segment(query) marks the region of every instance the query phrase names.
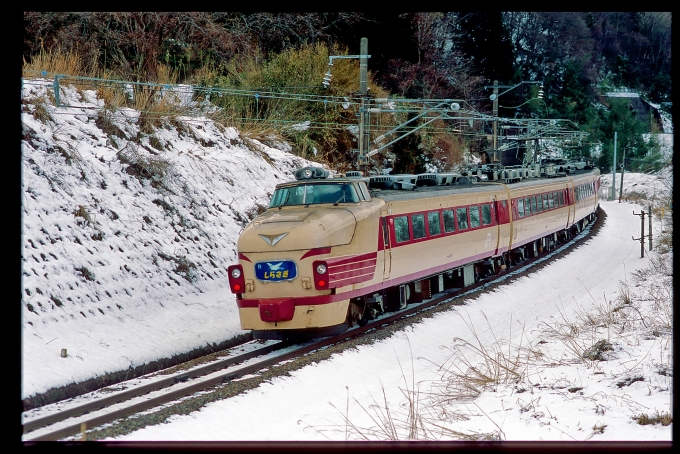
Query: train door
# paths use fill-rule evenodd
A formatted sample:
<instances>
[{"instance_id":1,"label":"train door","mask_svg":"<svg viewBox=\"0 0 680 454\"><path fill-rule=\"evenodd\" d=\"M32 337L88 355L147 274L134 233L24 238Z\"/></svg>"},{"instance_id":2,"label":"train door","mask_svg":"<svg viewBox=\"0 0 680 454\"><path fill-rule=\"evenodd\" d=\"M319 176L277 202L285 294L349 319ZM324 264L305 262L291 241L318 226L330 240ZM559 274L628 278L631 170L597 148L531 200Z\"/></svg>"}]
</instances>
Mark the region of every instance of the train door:
<instances>
[{"instance_id":1,"label":"train door","mask_svg":"<svg viewBox=\"0 0 680 454\"><path fill-rule=\"evenodd\" d=\"M380 223L383 246L384 246L383 255L384 258L383 263L383 280L389 279L391 271L391 249L388 218L386 209L381 211Z\"/></svg>"},{"instance_id":2,"label":"train door","mask_svg":"<svg viewBox=\"0 0 680 454\"><path fill-rule=\"evenodd\" d=\"M495 205L496 221L498 228L498 240L495 254L497 255L501 252L504 245L509 247L509 243L511 234L510 229L510 207L507 200L495 200Z\"/></svg>"}]
</instances>

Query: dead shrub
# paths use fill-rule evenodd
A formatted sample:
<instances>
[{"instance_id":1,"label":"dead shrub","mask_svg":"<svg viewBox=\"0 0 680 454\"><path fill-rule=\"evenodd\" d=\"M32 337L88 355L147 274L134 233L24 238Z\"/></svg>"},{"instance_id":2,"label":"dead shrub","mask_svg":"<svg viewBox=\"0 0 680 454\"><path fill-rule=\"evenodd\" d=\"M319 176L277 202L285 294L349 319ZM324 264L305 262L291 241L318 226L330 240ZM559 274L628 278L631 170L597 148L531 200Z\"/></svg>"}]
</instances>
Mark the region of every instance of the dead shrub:
<instances>
[{"instance_id":1,"label":"dead shrub","mask_svg":"<svg viewBox=\"0 0 680 454\"><path fill-rule=\"evenodd\" d=\"M126 169L127 173L134 176L140 180L146 179L151 181L151 185L156 188L163 187L167 188L170 185L171 179L174 175L174 171L172 163L161 157L149 156L145 156L138 152L135 147L128 145L116 154L121 162L129 165Z\"/></svg>"},{"instance_id":2,"label":"dead shrub","mask_svg":"<svg viewBox=\"0 0 680 454\"><path fill-rule=\"evenodd\" d=\"M95 119L95 124L108 136L116 136L120 138L124 138L125 134L113 121L113 112L108 109L99 110Z\"/></svg>"}]
</instances>

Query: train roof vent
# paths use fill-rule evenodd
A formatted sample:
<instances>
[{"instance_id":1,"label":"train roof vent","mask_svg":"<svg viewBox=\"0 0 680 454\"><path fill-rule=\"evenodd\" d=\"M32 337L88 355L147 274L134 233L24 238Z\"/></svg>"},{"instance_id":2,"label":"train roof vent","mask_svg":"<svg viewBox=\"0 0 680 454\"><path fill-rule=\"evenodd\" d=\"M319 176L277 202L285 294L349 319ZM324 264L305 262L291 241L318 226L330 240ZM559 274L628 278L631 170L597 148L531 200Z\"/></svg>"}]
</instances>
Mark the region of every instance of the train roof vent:
<instances>
[{"instance_id":1,"label":"train roof vent","mask_svg":"<svg viewBox=\"0 0 680 454\"><path fill-rule=\"evenodd\" d=\"M361 171L349 171L345 173L345 177L351 178L354 177L361 177L363 176Z\"/></svg>"},{"instance_id":2,"label":"train roof vent","mask_svg":"<svg viewBox=\"0 0 680 454\"><path fill-rule=\"evenodd\" d=\"M371 176L369 180L369 187L381 189L405 189L412 190L416 188L417 184L417 176L409 174L401 174L397 175L391 175Z\"/></svg>"},{"instance_id":3,"label":"train roof vent","mask_svg":"<svg viewBox=\"0 0 680 454\"><path fill-rule=\"evenodd\" d=\"M456 184L458 180L461 175L455 172L442 172L438 173L425 173L417 175L417 186L434 185L451 185Z\"/></svg>"}]
</instances>

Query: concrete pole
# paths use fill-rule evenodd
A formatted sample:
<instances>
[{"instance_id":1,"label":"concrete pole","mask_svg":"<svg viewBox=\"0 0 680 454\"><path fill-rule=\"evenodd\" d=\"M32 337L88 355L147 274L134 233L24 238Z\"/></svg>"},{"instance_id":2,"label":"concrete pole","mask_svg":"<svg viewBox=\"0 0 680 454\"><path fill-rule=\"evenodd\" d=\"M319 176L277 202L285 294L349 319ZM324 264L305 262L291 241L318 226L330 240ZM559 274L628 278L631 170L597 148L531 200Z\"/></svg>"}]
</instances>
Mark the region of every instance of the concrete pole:
<instances>
[{"instance_id":1,"label":"concrete pole","mask_svg":"<svg viewBox=\"0 0 680 454\"><path fill-rule=\"evenodd\" d=\"M493 93L494 97L493 102L493 118L494 116L493 125L493 133L492 152L493 156L492 158L492 162L498 162L497 153L497 121L496 117L498 116L498 81L494 79L494 86Z\"/></svg>"},{"instance_id":2,"label":"concrete pole","mask_svg":"<svg viewBox=\"0 0 680 454\"><path fill-rule=\"evenodd\" d=\"M653 242L652 233L652 207L653 206L649 205L648 216L648 229L649 233L648 235L649 247L649 251L652 251Z\"/></svg>"},{"instance_id":3,"label":"concrete pole","mask_svg":"<svg viewBox=\"0 0 680 454\"><path fill-rule=\"evenodd\" d=\"M625 156L625 148L626 150L625 146L622 155L622 161L621 168L622 170L621 175L621 179L619 195L619 202L620 204L622 200L623 188L623 183L625 168L624 170Z\"/></svg>"},{"instance_id":4,"label":"concrete pole","mask_svg":"<svg viewBox=\"0 0 680 454\"><path fill-rule=\"evenodd\" d=\"M641 246L641 258L644 258L644 241L645 233L644 235L645 228L644 217L645 219L645 214L644 210L641 210L641 236L640 240Z\"/></svg>"},{"instance_id":5,"label":"concrete pole","mask_svg":"<svg viewBox=\"0 0 680 454\"><path fill-rule=\"evenodd\" d=\"M616 159L617 137L617 133L615 130L614 143L613 163L612 166L612 182L611 199L609 200L616 200Z\"/></svg>"},{"instance_id":6,"label":"concrete pole","mask_svg":"<svg viewBox=\"0 0 680 454\"><path fill-rule=\"evenodd\" d=\"M366 97L368 89L367 84L367 59L366 55L368 55L367 42L367 38L363 37L360 41L360 83L359 90L361 98L360 107L359 142L359 170L363 172L366 170L367 160L366 155L368 148L368 142L367 119L369 118L366 111Z\"/></svg>"}]
</instances>

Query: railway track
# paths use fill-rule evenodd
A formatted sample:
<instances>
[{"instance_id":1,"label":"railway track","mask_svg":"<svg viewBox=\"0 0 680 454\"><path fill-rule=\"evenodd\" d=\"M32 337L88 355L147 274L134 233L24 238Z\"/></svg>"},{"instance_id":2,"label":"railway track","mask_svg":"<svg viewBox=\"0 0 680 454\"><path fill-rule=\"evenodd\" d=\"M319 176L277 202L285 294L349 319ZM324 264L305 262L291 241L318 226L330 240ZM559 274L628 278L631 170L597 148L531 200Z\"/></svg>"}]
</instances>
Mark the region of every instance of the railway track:
<instances>
[{"instance_id":1,"label":"railway track","mask_svg":"<svg viewBox=\"0 0 680 454\"><path fill-rule=\"evenodd\" d=\"M444 304L455 304L455 300L482 291L491 286L497 285L512 276L525 274L533 267L571 249L591 234L593 225L597 229L603 220L602 214L594 224L590 225L570 241L523 262L494 276L482 280L462 289L450 289L420 303L413 304L397 312L388 312L360 327L356 327L338 335L300 344L277 341L251 341L249 351L241 354L235 354L219 360L181 372L158 378L164 372L157 372L144 378L118 384L123 389L106 397L94 398L86 403L73 405L50 414L29 419L24 417L22 438L24 442L59 440L81 434L84 438L87 430L100 426L174 402L208 389L221 386L259 372L272 366L304 356L316 351L357 338L370 331L381 329L403 319Z\"/></svg>"}]
</instances>

